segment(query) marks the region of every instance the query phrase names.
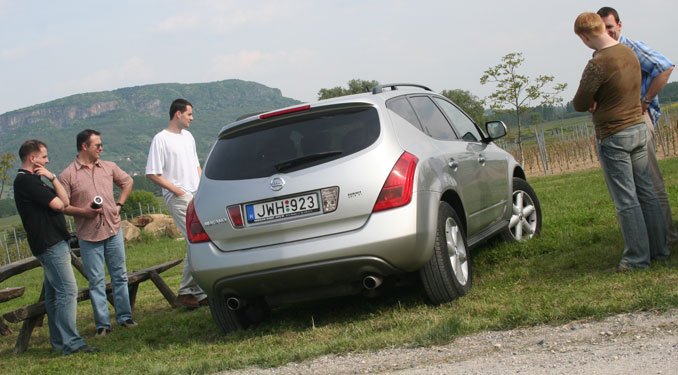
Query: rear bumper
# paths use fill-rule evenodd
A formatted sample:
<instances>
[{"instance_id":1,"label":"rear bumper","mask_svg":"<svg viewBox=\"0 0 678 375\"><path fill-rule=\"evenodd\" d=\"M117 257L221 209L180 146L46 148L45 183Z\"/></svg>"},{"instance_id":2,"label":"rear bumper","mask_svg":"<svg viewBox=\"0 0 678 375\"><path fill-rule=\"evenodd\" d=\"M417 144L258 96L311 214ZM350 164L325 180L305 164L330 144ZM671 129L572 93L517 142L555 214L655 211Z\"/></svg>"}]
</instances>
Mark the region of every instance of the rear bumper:
<instances>
[{"instance_id":1,"label":"rear bumper","mask_svg":"<svg viewBox=\"0 0 678 375\"><path fill-rule=\"evenodd\" d=\"M437 200L420 194L416 202L425 202L426 207L417 207L415 200L407 206L373 214L365 225L358 229L342 233L269 246L226 252L219 250L212 242L189 244L188 254L189 266L196 281L209 295L224 294L244 297L257 296L267 296L335 285L359 284L366 275L378 275L385 276L415 271L421 268L431 258L437 218Z\"/></svg>"}]
</instances>

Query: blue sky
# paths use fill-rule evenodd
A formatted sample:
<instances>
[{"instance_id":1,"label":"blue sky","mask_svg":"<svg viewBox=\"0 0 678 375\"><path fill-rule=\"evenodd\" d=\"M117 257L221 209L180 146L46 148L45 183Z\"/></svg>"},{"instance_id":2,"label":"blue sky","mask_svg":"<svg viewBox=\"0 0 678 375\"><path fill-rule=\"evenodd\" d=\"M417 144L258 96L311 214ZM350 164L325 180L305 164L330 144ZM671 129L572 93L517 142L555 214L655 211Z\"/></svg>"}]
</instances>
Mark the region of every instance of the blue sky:
<instances>
[{"instance_id":1,"label":"blue sky","mask_svg":"<svg viewBox=\"0 0 678 375\"><path fill-rule=\"evenodd\" d=\"M257 82L280 89L285 96L304 101L314 101L319 89L342 85L352 78L375 80L382 82L410 82L424 84L437 91L445 89L464 89L482 98L491 93L492 86L480 86L479 79L484 70L499 63L502 56L510 52L522 52L526 60L521 71L532 77L542 74L554 75L557 81L569 84L564 100L571 100L583 69L591 53L572 32L573 21L582 11L595 11L602 5L613 6L620 12L625 36L643 41L667 55L674 62L678 61L678 44L674 27L678 1L671 0L599 2L574 0L570 1L485 1L315 0L203 0L189 1L162 0L80 1L0 0L0 31L3 41L0 47L0 114L75 94L157 83L201 83L234 78ZM677 72L670 81L678 80Z\"/></svg>"}]
</instances>

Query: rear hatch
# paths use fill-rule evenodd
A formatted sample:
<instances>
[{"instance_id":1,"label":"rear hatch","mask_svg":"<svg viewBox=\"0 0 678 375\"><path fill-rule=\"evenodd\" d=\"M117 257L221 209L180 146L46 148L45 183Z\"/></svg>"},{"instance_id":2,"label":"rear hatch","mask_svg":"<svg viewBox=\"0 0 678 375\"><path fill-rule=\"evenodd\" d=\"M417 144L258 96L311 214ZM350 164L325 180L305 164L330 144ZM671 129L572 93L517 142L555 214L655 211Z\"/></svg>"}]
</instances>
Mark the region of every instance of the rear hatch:
<instances>
[{"instance_id":1,"label":"rear hatch","mask_svg":"<svg viewBox=\"0 0 678 375\"><path fill-rule=\"evenodd\" d=\"M223 129L206 162L204 173L194 203L197 216L211 240L223 252L290 242L355 230L365 225L371 214L373 206L388 175L403 150L394 142L389 142L380 120L380 114L374 106L363 102L312 108L308 105L273 113L265 114L227 126Z\"/></svg>"}]
</instances>

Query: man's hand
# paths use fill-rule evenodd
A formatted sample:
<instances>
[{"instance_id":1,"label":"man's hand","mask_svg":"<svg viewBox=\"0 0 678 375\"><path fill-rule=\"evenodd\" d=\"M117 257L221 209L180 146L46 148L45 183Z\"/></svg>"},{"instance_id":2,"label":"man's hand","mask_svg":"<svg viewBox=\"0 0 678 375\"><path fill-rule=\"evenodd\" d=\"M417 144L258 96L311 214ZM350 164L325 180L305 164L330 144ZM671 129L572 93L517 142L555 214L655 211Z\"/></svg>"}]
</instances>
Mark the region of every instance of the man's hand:
<instances>
[{"instance_id":1,"label":"man's hand","mask_svg":"<svg viewBox=\"0 0 678 375\"><path fill-rule=\"evenodd\" d=\"M91 219L98 217L98 215L103 214L103 208L99 207L101 208L94 209L89 206L82 208L83 212L82 213L84 217Z\"/></svg>"},{"instance_id":2,"label":"man's hand","mask_svg":"<svg viewBox=\"0 0 678 375\"><path fill-rule=\"evenodd\" d=\"M48 180L53 181L56 176L50 171L46 169L44 165L39 164L35 163L36 167L34 168L33 173L47 178Z\"/></svg>"}]
</instances>

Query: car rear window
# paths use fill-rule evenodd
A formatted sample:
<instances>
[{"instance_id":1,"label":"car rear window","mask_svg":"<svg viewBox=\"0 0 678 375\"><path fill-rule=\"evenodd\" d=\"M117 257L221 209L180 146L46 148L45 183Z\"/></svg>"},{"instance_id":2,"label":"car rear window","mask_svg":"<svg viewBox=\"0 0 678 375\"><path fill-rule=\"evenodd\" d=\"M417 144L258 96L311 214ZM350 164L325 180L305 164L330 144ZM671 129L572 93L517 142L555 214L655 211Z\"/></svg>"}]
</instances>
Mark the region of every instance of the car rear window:
<instances>
[{"instance_id":1,"label":"car rear window","mask_svg":"<svg viewBox=\"0 0 678 375\"><path fill-rule=\"evenodd\" d=\"M221 136L217 141L205 165L205 173L208 178L216 180L236 180L266 177L279 173L286 173L325 163L357 152L366 148L375 142L379 135L380 129L378 113L374 107L360 107L315 111L300 115L271 120L250 126L244 125L240 128Z\"/></svg>"}]
</instances>

